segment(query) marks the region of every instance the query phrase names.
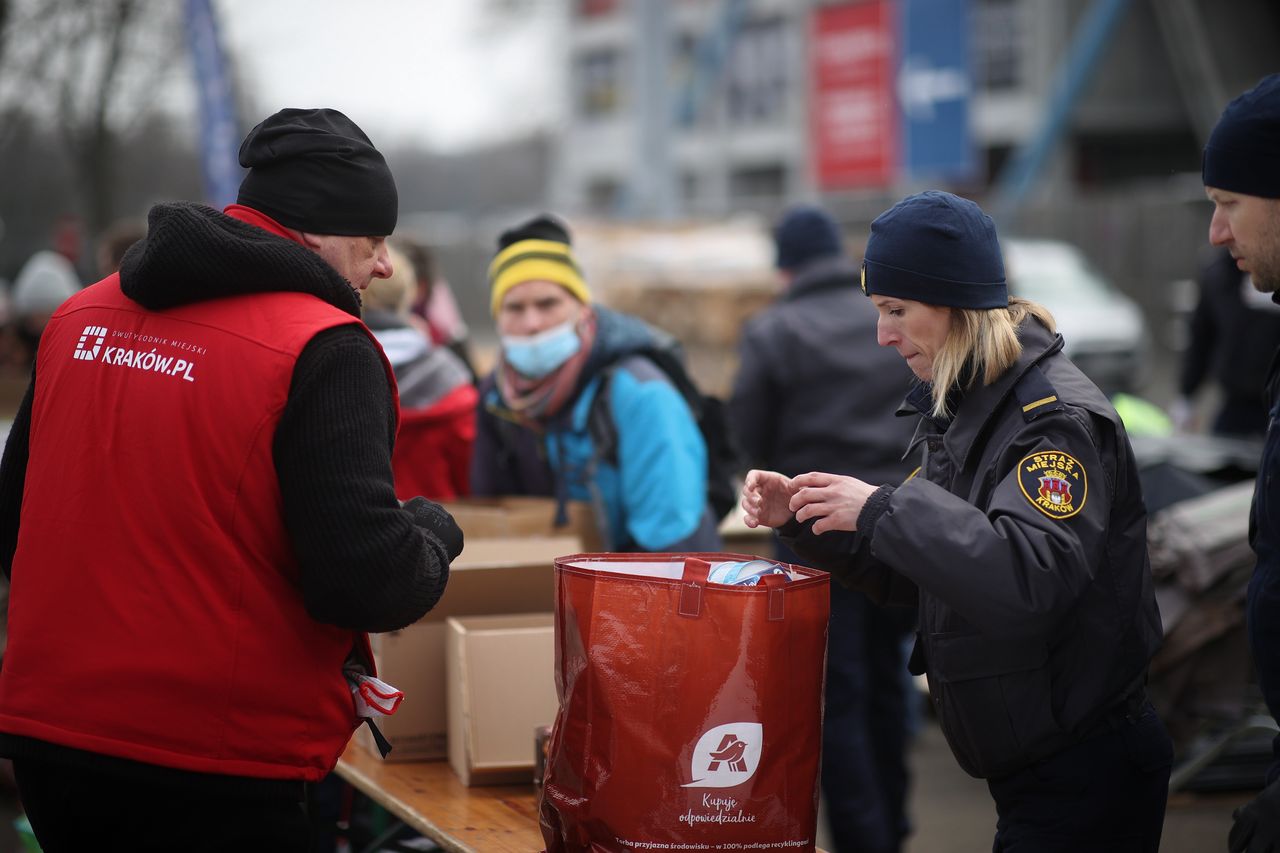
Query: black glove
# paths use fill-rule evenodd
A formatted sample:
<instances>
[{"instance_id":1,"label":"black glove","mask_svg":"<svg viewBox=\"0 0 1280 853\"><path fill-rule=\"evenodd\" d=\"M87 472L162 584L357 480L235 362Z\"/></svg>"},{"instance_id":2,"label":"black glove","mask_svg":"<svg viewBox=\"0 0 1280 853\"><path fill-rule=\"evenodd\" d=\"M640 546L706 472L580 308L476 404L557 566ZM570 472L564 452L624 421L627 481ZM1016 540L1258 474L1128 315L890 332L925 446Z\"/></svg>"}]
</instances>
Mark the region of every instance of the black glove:
<instances>
[{"instance_id":1,"label":"black glove","mask_svg":"<svg viewBox=\"0 0 1280 853\"><path fill-rule=\"evenodd\" d=\"M1234 821L1228 840L1229 853L1280 853L1280 779L1264 789L1254 800L1234 811Z\"/></svg>"},{"instance_id":2,"label":"black glove","mask_svg":"<svg viewBox=\"0 0 1280 853\"><path fill-rule=\"evenodd\" d=\"M441 505L421 497L416 497L404 503L404 508L413 513L415 522L418 526L431 532L444 546L451 562L462 552L464 545L464 534L451 515Z\"/></svg>"}]
</instances>

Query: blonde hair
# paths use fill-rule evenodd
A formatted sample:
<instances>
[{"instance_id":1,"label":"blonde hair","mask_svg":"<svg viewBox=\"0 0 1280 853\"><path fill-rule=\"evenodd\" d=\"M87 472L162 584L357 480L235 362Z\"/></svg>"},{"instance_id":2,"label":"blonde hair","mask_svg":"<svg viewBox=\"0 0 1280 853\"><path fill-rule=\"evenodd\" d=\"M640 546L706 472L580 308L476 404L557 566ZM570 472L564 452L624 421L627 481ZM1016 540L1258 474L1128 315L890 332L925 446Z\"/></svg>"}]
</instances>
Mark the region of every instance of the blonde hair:
<instances>
[{"instance_id":1,"label":"blonde hair","mask_svg":"<svg viewBox=\"0 0 1280 853\"><path fill-rule=\"evenodd\" d=\"M966 388L981 380L982 385L991 385L1014 364L1021 353L1022 347L1017 335L1017 328L1029 317L1035 318L1053 334L1057 325L1048 309L1022 297L1010 296L1008 308L980 309L951 308L951 324L946 339L933 360L931 387L933 405L930 414L938 418L950 417L947 405L947 395L951 388L960 383L967 369L969 376Z\"/></svg>"},{"instance_id":2,"label":"blonde hair","mask_svg":"<svg viewBox=\"0 0 1280 853\"><path fill-rule=\"evenodd\" d=\"M391 277L385 279L373 278L362 297L362 312L372 309L389 311L406 317L412 304L417 285L415 269L404 253L388 244L387 249L393 269Z\"/></svg>"}]
</instances>

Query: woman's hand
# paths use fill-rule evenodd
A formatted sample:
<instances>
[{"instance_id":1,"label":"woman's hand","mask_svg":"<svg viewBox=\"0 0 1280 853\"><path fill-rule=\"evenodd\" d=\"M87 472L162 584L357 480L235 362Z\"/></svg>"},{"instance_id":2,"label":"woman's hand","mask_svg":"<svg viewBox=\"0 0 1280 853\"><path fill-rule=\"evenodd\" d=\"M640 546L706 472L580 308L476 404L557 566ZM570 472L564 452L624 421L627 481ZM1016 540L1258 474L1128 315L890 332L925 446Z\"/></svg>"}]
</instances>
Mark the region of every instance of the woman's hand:
<instances>
[{"instance_id":1,"label":"woman's hand","mask_svg":"<svg viewBox=\"0 0 1280 853\"><path fill-rule=\"evenodd\" d=\"M776 472L752 469L745 479L741 506L745 514L745 522L750 529L762 526L778 528L791 520L793 514L789 505L796 490L791 479Z\"/></svg>"},{"instance_id":2,"label":"woman's hand","mask_svg":"<svg viewBox=\"0 0 1280 853\"><path fill-rule=\"evenodd\" d=\"M793 492L789 505L797 520L803 522L811 518L819 518L813 527L813 533L820 534L833 530L856 531L858 518L868 498L878 488L853 477L813 472L798 476L791 481Z\"/></svg>"}]
</instances>

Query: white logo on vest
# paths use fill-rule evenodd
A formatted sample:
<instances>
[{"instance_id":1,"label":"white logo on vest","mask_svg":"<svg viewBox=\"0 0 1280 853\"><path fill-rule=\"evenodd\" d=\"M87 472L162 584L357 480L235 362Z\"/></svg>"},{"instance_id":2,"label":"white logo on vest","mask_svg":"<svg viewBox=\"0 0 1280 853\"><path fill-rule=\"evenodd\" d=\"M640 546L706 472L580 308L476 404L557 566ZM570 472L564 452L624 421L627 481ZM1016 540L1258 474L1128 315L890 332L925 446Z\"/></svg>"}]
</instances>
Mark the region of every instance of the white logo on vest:
<instances>
[{"instance_id":1,"label":"white logo on vest","mask_svg":"<svg viewBox=\"0 0 1280 853\"><path fill-rule=\"evenodd\" d=\"M193 370L197 366L194 359L207 354L205 347L190 343L131 331L111 331L104 326L89 325L85 327L73 355L75 359L128 368L194 382ZM134 346L103 346L107 336L113 337L113 343L130 340ZM179 349L186 358L165 354L159 349Z\"/></svg>"},{"instance_id":2,"label":"white logo on vest","mask_svg":"<svg viewBox=\"0 0 1280 853\"><path fill-rule=\"evenodd\" d=\"M76 359L89 361L96 360L103 345L108 331L105 326L86 326L80 338L73 356ZM86 346L86 342L91 337L95 338L92 346Z\"/></svg>"}]
</instances>

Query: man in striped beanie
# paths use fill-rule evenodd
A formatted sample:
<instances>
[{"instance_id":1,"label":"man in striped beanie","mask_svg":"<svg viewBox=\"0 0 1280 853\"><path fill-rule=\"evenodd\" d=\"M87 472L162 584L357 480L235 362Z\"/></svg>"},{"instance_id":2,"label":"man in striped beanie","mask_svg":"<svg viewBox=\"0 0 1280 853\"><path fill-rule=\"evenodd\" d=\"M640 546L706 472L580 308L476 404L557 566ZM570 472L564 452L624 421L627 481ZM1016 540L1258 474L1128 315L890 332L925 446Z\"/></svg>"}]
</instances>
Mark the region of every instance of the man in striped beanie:
<instances>
[{"instance_id":1,"label":"man in striped beanie","mask_svg":"<svg viewBox=\"0 0 1280 853\"><path fill-rule=\"evenodd\" d=\"M606 547L613 551L693 551L719 548L716 520L707 507L707 447L689 405L667 371L677 348L673 338L633 317L596 305L573 251L569 231L561 220L544 213L502 233L488 274L492 310L502 347L494 372L482 382L471 481L473 495L543 495L556 497L562 520L567 500L591 502Z\"/></svg>"}]
</instances>

